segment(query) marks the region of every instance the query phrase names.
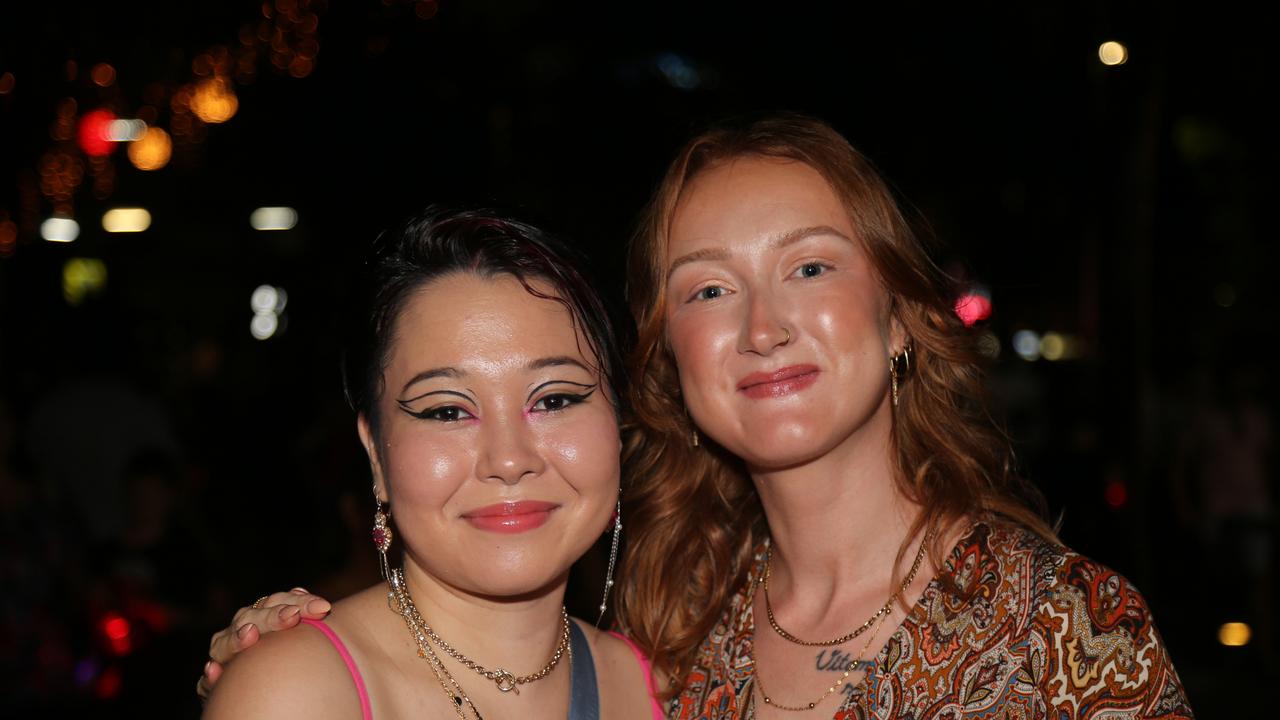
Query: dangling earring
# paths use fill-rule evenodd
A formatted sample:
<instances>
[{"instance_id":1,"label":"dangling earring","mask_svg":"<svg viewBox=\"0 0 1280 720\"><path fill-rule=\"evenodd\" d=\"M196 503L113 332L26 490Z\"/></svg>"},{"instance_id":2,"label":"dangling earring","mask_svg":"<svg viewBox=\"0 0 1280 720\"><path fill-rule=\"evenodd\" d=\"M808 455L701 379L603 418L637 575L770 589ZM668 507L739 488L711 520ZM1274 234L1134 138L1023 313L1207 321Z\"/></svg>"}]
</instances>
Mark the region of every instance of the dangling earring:
<instances>
[{"instance_id":1,"label":"dangling earring","mask_svg":"<svg viewBox=\"0 0 1280 720\"><path fill-rule=\"evenodd\" d=\"M889 358L889 370L891 381L891 396L893 408L897 408L899 404L898 383L898 376L896 367L897 363L897 359L894 355Z\"/></svg>"},{"instance_id":2,"label":"dangling earring","mask_svg":"<svg viewBox=\"0 0 1280 720\"><path fill-rule=\"evenodd\" d=\"M910 344L905 344L899 354L893 355L889 358L889 369L891 381L891 395L893 407L897 408L899 404L899 392L898 388L899 374L898 365L902 362L904 375L910 368Z\"/></svg>"},{"instance_id":3,"label":"dangling earring","mask_svg":"<svg viewBox=\"0 0 1280 720\"><path fill-rule=\"evenodd\" d=\"M389 526L390 510L383 512L383 503L377 496L375 487L375 506L374 524L372 532L372 540L379 554L379 561L382 578L387 579L390 575L386 552L390 547L393 537L393 533Z\"/></svg>"},{"instance_id":4,"label":"dangling earring","mask_svg":"<svg viewBox=\"0 0 1280 720\"><path fill-rule=\"evenodd\" d=\"M606 580L602 602L599 608L600 613L595 627L600 626L606 610L608 597L611 589L614 584L613 575L618 552L620 533L622 525L621 520L621 502L619 497L615 510L613 534L610 555L606 575Z\"/></svg>"},{"instance_id":5,"label":"dangling earring","mask_svg":"<svg viewBox=\"0 0 1280 720\"><path fill-rule=\"evenodd\" d=\"M686 419L691 427L690 442L690 447L697 448L699 447L699 436L697 429L692 420L687 408L685 408Z\"/></svg>"}]
</instances>

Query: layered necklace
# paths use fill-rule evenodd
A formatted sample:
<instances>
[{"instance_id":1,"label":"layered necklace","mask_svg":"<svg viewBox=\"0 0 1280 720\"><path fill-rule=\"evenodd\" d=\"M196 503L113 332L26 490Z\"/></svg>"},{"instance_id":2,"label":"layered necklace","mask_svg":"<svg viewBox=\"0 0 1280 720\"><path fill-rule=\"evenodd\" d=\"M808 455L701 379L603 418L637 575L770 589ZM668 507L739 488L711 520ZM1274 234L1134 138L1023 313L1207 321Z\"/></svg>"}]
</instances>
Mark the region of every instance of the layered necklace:
<instances>
[{"instance_id":1,"label":"layered necklace","mask_svg":"<svg viewBox=\"0 0 1280 720\"><path fill-rule=\"evenodd\" d=\"M830 640L804 640L783 629L775 618L769 596L769 579L771 574L772 544L767 550L764 569L759 584L763 586L767 619L774 632L789 643L811 647L829 647L843 644L855 639L874 627L876 631L872 632L861 651L846 667L842 675L814 701L797 705L781 704L769 696L764 688L754 652L754 641L749 650L749 658L756 669L754 683L761 699L766 705L788 711L805 711L814 709L840 686L858 667L870 667L871 662L858 659L866 654L879 631L878 627L888 616L895 602L904 594L914 581L925 555L933 532L926 532L909 571L900 585L874 614L858 627L849 632ZM753 586L750 600L754 600L755 590ZM754 605L749 601L748 606Z\"/></svg>"},{"instance_id":2,"label":"layered necklace","mask_svg":"<svg viewBox=\"0 0 1280 720\"><path fill-rule=\"evenodd\" d=\"M391 610L403 618L418 647L418 655L426 661L448 697L458 717L466 720L468 711L477 720L484 720L460 684L447 669L437 652L436 648L476 674L493 682L500 691L519 694L519 686L541 680L551 673L565 655L572 657L569 641L570 627L566 609L562 606L560 639L549 661L539 670L529 675L519 676L502 668L489 669L465 656L437 634L423 619L411 597L401 569L395 569L388 576L388 603Z\"/></svg>"}]
</instances>

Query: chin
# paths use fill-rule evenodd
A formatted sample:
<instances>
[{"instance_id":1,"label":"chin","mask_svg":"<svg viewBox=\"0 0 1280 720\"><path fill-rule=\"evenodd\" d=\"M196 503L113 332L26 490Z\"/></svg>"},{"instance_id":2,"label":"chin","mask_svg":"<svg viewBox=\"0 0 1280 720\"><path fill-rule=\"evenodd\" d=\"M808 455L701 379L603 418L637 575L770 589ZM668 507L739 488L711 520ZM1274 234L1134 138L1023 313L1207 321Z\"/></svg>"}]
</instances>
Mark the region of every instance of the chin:
<instances>
[{"instance_id":1,"label":"chin","mask_svg":"<svg viewBox=\"0 0 1280 720\"><path fill-rule=\"evenodd\" d=\"M527 599L544 594L557 586L565 577L569 568L566 564L564 568L553 567L540 562L538 567L520 566L507 566L496 564L489 568L473 568L467 575L466 590L476 595L487 597L497 600L512 601Z\"/></svg>"},{"instance_id":2,"label":"chin","mask_svg":"<svg viewBox=\"0 0 1280 720\"><path fill-rule=\"evenodd\" d=\"M501 547L475 548L473 552L464 553L468 566L465 574L474 584L474 590L480 594L492 596L524 596L541 592L563 580L577 556L568 557L564 548L548 543L529 543L514 547Z\"/></svg>"},{"instance_id":3,"label":"chin","mask_svg":"<svg viewBox=\"0 0 1280 720\"><path fill-rule=\"evenodd\" d=\"M822 456L830 447L826 437L822 437L811 428L789 424L774 423L758 431L747 429L744 436L747 440L738 448L726 448L743 459L748 465L769 470L783 469L803 464Z\"/></svg>"}]
</instances>

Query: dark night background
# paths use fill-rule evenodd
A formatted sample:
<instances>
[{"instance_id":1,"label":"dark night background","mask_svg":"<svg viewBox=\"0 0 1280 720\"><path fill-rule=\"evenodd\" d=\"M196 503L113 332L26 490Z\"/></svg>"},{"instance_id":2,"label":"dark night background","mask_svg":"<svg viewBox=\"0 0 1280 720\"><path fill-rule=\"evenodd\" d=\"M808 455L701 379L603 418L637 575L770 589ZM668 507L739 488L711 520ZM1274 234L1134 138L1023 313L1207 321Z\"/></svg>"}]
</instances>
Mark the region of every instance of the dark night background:
<instances>
[{"instance_id":1,"label":"dark night background","mask_svg":"<svg viewBox=\"0 0 1280 720\"><path fill-rule=\"evenodd\" d=\"M1228 717L1262 710L1265 683L1277 681L1274 580L1274 319L1270 272L1277 260L1269 213L1277 190L1274 86L1277 64L1271 27L1243 2L1215 2L1184 11L1163 3L611 3L420 0L297 0L145 3L6 3L0 11L0 715L91 713L100 717L196 716L193 688L211 633L261 593L301 584L334 598L375 581L366 468L339 385L335 329L354 262L378 230L429 202L467 200L515 206L581 242L617 293L623 247L640 208L678 144L707 121L730 114L787 108L824 117L877 162L941 248L943 267L989 293L995 310L980 328L1000 342L990 384L1027 474L1045 491L1065 543L1127 574L1146 595L1200 717ZM93 162L65 133L78 116L101 107L169 130L175 147L167 167L144 173L120 149ZM204 125L179 99L224 69L240 105L230 121ZM263 341L250 336L250 293L265 283L288 291L280 332ZM1010 342L1020 329L1066 336L1068 358L1021 360ZM147 207L153 220L145 233L107 234L100 219L112 207ZM259 206L296 207L297 227L276 233L253 230L247 218ZM71 244L42 240L41 223L55 212L74 216L82 231ZM64 286L68 260L100 259L106 284ZM1221 625L1247 622L1252 638L1242 647L1220 643ZM1097 51L1109 39L1128 47L1128 63L1108 68Z\"/></svg>"}]
</instances>

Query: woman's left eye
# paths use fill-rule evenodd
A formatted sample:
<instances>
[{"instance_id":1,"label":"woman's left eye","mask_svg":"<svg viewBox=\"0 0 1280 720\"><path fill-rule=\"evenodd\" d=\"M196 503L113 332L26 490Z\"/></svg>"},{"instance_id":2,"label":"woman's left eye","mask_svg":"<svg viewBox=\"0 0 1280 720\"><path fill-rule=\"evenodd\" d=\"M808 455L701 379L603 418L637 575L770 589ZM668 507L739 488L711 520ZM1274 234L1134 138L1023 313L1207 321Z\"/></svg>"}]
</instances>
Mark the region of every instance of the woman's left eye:
<instances>
[{"instance_id":1,"label":"woman's left eye","mask_svg":"<svg viewBox=\"0 0 1280 720\"><path fill-rule=\"evenodd\" d=\"M830 266L819 262L808 262L800 266L795 272L796 275L806 278L810 278L820 276L832 268Z\"/></svg>"},{"instance_id":2,"label":"woman's left eye","mask_svg":"<svg viewBox=\"0 0 1280 720\"><path fill-rule=\"evenodd\" d=\"M579 394L561 393L545 396L533 404L533 411L550 412L554 412L562 410L585 401L592 393Z\"/></svg>"}]
</instances>

